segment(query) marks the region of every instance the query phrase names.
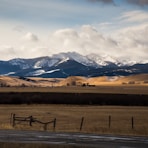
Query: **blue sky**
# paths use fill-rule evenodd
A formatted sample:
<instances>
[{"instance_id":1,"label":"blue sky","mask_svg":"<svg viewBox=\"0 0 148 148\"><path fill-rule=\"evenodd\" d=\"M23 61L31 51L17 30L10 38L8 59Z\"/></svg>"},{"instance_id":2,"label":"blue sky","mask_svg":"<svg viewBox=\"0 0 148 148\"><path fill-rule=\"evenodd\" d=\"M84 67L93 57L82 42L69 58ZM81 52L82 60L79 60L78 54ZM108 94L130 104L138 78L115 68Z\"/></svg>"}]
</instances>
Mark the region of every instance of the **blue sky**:
<instances>
[{"instance_id":1,"label":"blue sky","mask_svg":"<svg viewBox=\"0 0 148 148\"><path fill-rule=\"evenodd\" d=\"M86 55L92 53L114 56L118 58L129 58L133 60L147 60L148 56L147 52L148 48L148 0L0 0L0 60L6 60L14 58L29 58L43 56L49 56L54 53L73 51Z\"/></svg>"}]
</instances>

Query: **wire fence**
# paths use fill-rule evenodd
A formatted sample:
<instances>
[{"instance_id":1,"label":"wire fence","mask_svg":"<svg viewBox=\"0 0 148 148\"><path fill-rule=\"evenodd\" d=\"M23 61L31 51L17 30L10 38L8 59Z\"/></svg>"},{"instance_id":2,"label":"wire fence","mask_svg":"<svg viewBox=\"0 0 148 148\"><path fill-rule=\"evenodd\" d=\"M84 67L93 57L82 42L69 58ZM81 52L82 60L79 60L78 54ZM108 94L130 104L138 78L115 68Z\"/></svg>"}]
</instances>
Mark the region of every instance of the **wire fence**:
<instances>
[{"instance_id":1,"label":"wire fence","mask_svg":"<svg viewBox=\"0 0 148 148\"><path fill-rule=\"evenodd\" d=\"M38 125L42 126L42 129L46 131L59 131L82 132L94 132L99 133L110 131L125 132L125 133L130 131L134 132L138 132L137 131L142 134L148 134L148 119L138 118L133 116L129 117L123 117L117 118L111 115L105 116L101 118L97 118L97 119L93 117L92 118L84 117L74 117L76 118L61 117L49 119L48 121L44 121L33 116L22 117L12 113L10 119L10 124L15 128L17 128L17 125L23 126L24 128L28 126L31 128L29 129L33 129L35 126L37 131L39 127Z\"/></svg>"}]
</instances>

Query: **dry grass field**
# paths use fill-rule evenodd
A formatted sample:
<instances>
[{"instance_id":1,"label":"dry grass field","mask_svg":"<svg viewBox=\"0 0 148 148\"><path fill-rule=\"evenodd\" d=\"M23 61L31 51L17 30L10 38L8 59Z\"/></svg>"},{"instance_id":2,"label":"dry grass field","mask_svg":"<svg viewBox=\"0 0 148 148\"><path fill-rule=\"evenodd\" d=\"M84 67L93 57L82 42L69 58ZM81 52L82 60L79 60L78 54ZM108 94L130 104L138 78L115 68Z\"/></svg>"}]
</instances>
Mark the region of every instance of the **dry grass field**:
<instances>
[{"instance_id":1,"label":"dry grass field","mask_svg":"<svg viewBox=\"0 0 148 148\"><path fill-rule=\"evenodd\" d=\"M101 86L89 87L75 86L71 86L53 87L0 87L0 92L18 92L47 92L45 93L49 92L70 93L101 93L118 94L148 94L148 84L147 86L131 85L120 85L118 86Z\"/></svg>"},{"instance_id":2,"label":"dry grass field","mask_svg":"<svg viewBox=\"0 0 148 148\"><path fill-rule=\"evenodd\" d=\"M82 105L45 105L30 103L27 105L20 103L22 105L5 105L1 103L0 108L0 129L9 129L32 130L43 130L45 129L42 124L37 123L33 123L33 126L29 126L29 122L21 122L14 127L10 123L10 117L11 113L15 113L17 117L18 116L26 117L31 115L39 120L39 121L46 122L53 120L55 117L57 120L56 125L55 132L80 132L90 133L105 134L135 135L144 135L148 136L148 107L124 106L102 106L88 105L90 106ZM81 93L85 98L81 98L84 100L88 97L93 98L93 96L100 94L125 94L125 96L119 95L122 99L122 101L126 100L134 102L137 95L138 97L138 102L140 98L147 102L148 90L148 74L142 74L144 75L139 75L124 77L98 77L94 78L74 77L70 77L66 79L55 79L33 78L22 79L14 77L0 77L0 83L2 87L0 87L1 100L6 100L6 102L9 97L11 103L11 99L17 99L14 101L21 101L18 99L30 99L31 98L36 101L38 99L51 99L55 100L52 93L59 93L64 94L61 99L65 100L65 92L70 94L68 100L73 98L69 98L74 95L73 99L81 97ZM47 126L47 131L53 131L53 124ZM84 122L81 131L80 130L80 126L82 117L84 117ZM109 116L111 117L110 128L109 127ZM131 98L130 94L134 94L135 98ZM86 86L82 88L82 84L86 84ZM133 120L133 129L132 126L132 116ZM118 103L121 100L117 98ZM47 94L47 98L43 95ZM25 97L25 93L30 95L27 95ZM3 87L6 85L8 87ZM14 98L17 96L19 98ZM57 100L59 97L57 95ZM89 93L89 96L86 94ZM98 98L102 97L101 95ZM127 98L124 97L127 95ZM70 93L74 93L72 95ZM54 94L55 96L58 94ZM145 95L143 99L143 95Z\"/></svg>"},{"instance_id":3,"label":"dry grass field","mask_svg":"<svg viewBox=\"0 0 148 148\"><path fill-rule=\"evenodd\" d=\"M32 130L44 130L44 128L42 124L37 123L33 123L33 126L29 126L29 122L23 122L18 124L14 127L13 128L10 124L10 117L11 113L15 113L17 117L18 116L26 117L31 115L39 120L43 122L47 122L52 120L55 118L57 119L56 128L55 127L55 132L83 132L87 133L108 134L131 135L144 135L148 136L148 107L133 107L111 106L86 106L64 105L0 105L0 129L9 129ZM54 131L53 128L53 124L47 126L47 131ZM80 131L80 125L82 117L84 117L84 122L82 127L82 131ZM132 123L131 118L133 117L134 119L134 126L132 130ZM110 129L109 127L109 116L111 116L111 120Z\"/></svg>"},{"instance_id":4,"label":"dry grass field","mask_svg":"<svg viewBox=\"0 0 148 148\"><path fill-rule=\"evenodd\" d=\"M92 77L88 78L90 77L71 76L66 78L49 78L25 77L16 77L0 76L0 86L19 87L48 87L71 86L93 86L91 85L98 86L120 86L127 85L144 86L148 86L148 74L138 74L140 75L122 76L108 76Z\"/></svg>"}]
</instances>

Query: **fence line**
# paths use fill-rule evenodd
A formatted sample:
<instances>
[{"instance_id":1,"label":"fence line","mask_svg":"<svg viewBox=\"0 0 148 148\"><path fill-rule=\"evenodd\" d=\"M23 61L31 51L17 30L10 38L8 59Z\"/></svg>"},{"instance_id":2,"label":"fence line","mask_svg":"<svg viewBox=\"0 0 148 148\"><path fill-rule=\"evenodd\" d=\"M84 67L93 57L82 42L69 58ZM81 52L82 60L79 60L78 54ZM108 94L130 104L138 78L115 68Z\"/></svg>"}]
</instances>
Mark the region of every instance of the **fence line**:
<instances>
[{"instance_id":1,"label":"fence line","mask_svg":"<svg viewBox=\"0 0 148 148\"><path fill-rule=\"evenodd\" d=\"M82 130L84 119L84 117L82 117L80 125L80 132Z\"/></svg>"},{"instance_id":2,"label":"fence line","mask_svg":"<svg viewBox=\"0 0 148 148\"><path fill-rule=\"evenodd\" d=\"M53 125L53 131L55 131L57 122L57 120L55 117L53 120L46 122L41 121L31 115L32 116L24 117L16 116L16 114L11 113L10 122L10 123L14 128L16 124L21 124L23 122L27 122L29 126L33 126L33 123L38 123L43 125L43 129L46 130L47 130L48 125L51 124ZM107 124L106 128L110 129L114 127L114 123L116 122L119 123L117 119L117 121L113 118L112 117L110 114L107 118L106 116L106 121L105 121ZM133 130L136 129L135 124L135 119L132 115L132 117L125 121L130 121L128 122L129 127ZM79 124L79 131L85 130L83 129L88 127L86 126L85 128L84 125L84 119L85 119L85 123L86 123L90 122L84 118L83 116L79 121L80 121ZM92 121L91 119L90 124L93 123L93 119ZM60 119L58 120L59 122L60 124ZM76 123L74 122L70 124ZM124 118L123 122L125 120ZM122 120L119 121L122 122ZM66 127L66 124L65 125Z\"/></svg>"},{"instance_id":3,"label":"fence line","mask_svg":"<svg viewBox=\"0 0 148 148\"><path fill-rule=\"evenodd\" d=\"M109 114L109 124L108 125L110 129L111 127L111 116Z\"/></svg>"},{"instance_id":4,"label":"fence line","mask_svg":"<svg viewBox=\"0 0 148 148\"><path fill-rule=\"evenodd\" d=\"M29 126L32 126L32 123L36 123L34 122L41 124L43 124L44 130L47 130L47 126L52 123L53 125L53 130L55 130L56 126L56 117L55 119L51 121L45 122L40 121L33 117L34 116L23 117L15 116L17 115L12 113L11 112L10 123L13 127L17 124L20 124L22 122L28 122ZM20 121L18 122L16 124L16 121Z\"/></svg>"},{"instance_id":5,"label":"fence line","mask_svg":"<svg viewBox=\"0 0 148 148\"><path fill-rule=\"evenodd\" d=\"M134 117L132 117L131 120L132 129L134 129Z\"/></svg>"}]
</instances>

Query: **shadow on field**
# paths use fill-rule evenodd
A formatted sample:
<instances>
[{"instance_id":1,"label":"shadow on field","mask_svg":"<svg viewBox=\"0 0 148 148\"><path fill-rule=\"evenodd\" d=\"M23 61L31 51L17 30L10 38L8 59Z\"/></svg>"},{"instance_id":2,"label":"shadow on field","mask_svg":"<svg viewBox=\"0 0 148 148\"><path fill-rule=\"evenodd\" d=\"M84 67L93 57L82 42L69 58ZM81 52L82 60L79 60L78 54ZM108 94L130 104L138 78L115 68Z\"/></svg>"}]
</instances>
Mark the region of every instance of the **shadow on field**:
<instances>
[{"instance_id":1,"label":"shadow on field","mask_svg":"<svg viewBox=\"0 0 148 148\"><path fill-rule=\"evenodd\" d=\"M148 95L129 94L109 94L91 93L61 93L47 92L42 93L40 92L12 92L8 93L0 93L0 104L68 104L87 105L113 105L132 106L148 106Z\"/></svg>"},{"instance_id":2,"label":"shadow on field","mask_svg":"<svg viewBox=\"0 0 148 148\"><path fill-rule=\"evenodd\" d=\"M0 142L0 147L3 148L11 148L9 147L18 148L87 148L83 146L66 145L59 145L45 144L41 144L37 143L39 144L35 144L21 143L10 143Z\"/></svg>"}]
</instances>

